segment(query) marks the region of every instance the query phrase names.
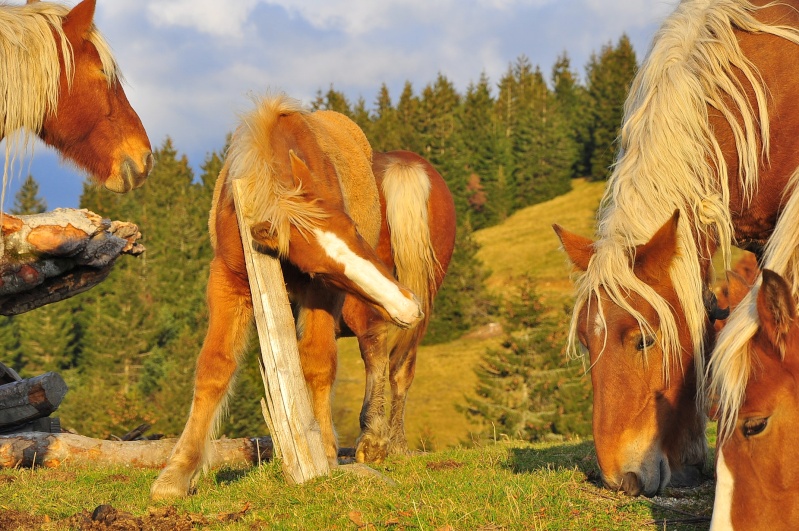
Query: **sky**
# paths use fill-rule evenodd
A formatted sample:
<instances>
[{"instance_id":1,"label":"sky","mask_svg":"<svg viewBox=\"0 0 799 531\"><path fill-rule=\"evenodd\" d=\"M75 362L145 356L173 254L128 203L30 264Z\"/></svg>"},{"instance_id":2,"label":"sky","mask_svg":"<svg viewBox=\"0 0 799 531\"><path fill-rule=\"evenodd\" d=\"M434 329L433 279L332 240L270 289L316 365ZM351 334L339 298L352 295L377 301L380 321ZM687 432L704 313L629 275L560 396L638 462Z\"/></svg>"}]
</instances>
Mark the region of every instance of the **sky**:
<instances>
[{"instance_id":1,"label":"sky","mask_svg":"<svg viewBox=\"0 0 799 531\"><path fill-rule=\"evenodd\" d=\"M450 80L461 95L485 73L494 86L517 58L526 56L548 76L555 61L564 52L568 54L573 70L582 76L591 55L625 34L630 38L640 62L662 20L675 8L677 0L97 0L95 23L110 44L124 76L126 95L141 119L155 150L169 137L179 154L186 154L196 174L209 153L222 149L226 135L234 129L240 114L251 109L251 96L281 91L308 104L332 86L354 104L361 97L372 110L381 84L386 84L395 105L405 82L410 81L417 95L441 73ZM63 161L53 150L38 142L32 157L23 162L6 195L5 209L10 209L23 177L32 173L49 208L77 208L85 176ZM78 0L64 0L72 7Z\"/></svg>"}]
</instances>

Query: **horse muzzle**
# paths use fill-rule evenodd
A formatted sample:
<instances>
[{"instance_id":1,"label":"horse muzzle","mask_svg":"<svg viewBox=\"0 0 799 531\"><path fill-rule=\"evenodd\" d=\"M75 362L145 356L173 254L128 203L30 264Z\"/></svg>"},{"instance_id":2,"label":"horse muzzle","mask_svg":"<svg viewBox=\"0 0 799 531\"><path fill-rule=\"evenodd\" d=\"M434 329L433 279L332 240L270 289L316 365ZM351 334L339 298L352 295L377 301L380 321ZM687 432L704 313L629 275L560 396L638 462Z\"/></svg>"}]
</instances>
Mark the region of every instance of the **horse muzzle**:
<instances>
[{"instance_id":1,"label":"horse muzzle","mask_svg":"<svg viewBox=\"0 0 799 531\"><path fill-rule=\"evenodd\" d=\"M111 191L118 193L125 193L141 186L145 181L151 172L154 165L154 157L152 153L148 151L143 157L141 161L137 162L127 156L120 166L119 173L108 178L104 186Z\"/></svg>"}]
</instances>

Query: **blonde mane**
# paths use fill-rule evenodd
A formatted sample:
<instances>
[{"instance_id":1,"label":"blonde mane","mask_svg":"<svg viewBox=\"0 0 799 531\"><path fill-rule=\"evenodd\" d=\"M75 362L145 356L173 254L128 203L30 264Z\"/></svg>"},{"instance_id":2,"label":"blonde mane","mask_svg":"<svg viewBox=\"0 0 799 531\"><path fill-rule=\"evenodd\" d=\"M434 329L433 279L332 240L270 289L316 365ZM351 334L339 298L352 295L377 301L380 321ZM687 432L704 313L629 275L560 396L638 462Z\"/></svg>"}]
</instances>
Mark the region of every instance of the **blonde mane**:
<instances>
[{"instance_id":1,"label":"blonde mane","mask_svg":"<svg viewBox=\"0 0 799 531\"><path fill-rule=\"evenodd\" d=\"M769 117L767 111L767 90L755 66L743 55L733 30L770 33L799 43L799 36L794 29L764 25L753 17L759 8L744 1L720 0L685 0L662 25L648 54L634 80L625 104L619 154L598 213L598 237L588 270L577 279L576 301L569 338L569 352L581 355L576 333L580 308L602 294L636 318L642 330L652 333L652 326L626 300L629 293L636 292L653 307L658 317L666 378L674 361L679 359L680 346L674 314L668 302L635 276L632 268L635 246L645 243L678 208L682 213L678 229L678 252L671 265L670 276L682 306L690 331L699 386L704 384L704 349L705 313L701 290L709 281L701 276L700 260L710 260L708 249L699 249L701 241L716 240L727 265L734 232L729 206L728 168L709 122L708 105L718 110L727 119L734 135L739 161L739 179L748 199L756 192L759 164L767 162L769 149ZM745 95L751 89L757 105L754 109ZM735 69L746 77L746 86L735 75ZM601 305L598 318L606 325Z\"/></svg>"},{"instance_id":2,"label":"blonde mane","mask_svg":"<svg viewBox=\"0 0 799 531\"><path fill-rule=\"evenodd\" d=\"M275 167L276 157L271 145L272 132L280 115L297 114L306 116L310 114L299 101L282 94L254 99L255 109L241 116L241 123L233 134L226 162L228 170L226 182L236 179L244 179L247 200L243 208L243 215L250 226L269 219L273 235L277 237L279 255L284 258L288 256L291 224L304 233L310 233L327 214L313 202L309 204L303 197L304 193L301 184L292 186L281 179Z\"/></svg>"},{"instance_id":3,"label":"blonde mane","mask_svg":"<svg viewBox=\"0 0 799 531\"><path fill-rule=\"evenodd\" d=\"M718 439L723 442L732 432L736 424L739 410L743 403L745 390L750 376L754 358L751 352L751 342L757 332L760 322L757 311L757 298L762 280L761 276L733 312L719 335L708 365L709 395L718 401ZM795 193L799 180L799 168L792 176L783 193L783 198L787 198L784 209L766 246L763 257L763 268L772 270L785 278L791 287L794 300L799 300L799 233L796 229L796 221L799 217L799 193Z\"/></svg>"},{"instance_id":4,"label":"blonde mane","mask_svg":"<svg viewBox=\"0 0 799 531\"><path fill-rule=\"evenodd\" d=\"M59 49L63 50L63 60L67 81L71 84L74 73L74 60L72 47L63 31L62 22L71 9L62 5L46 2L35 2L30 4L19 6L0 5L0 139L6 140L2 192L0 196L0 210L4 204L6 184L17 157L24 157L32 148L32 140L40 131L46 114L57 107L60 74ZM92 29L89 39L98 51L109 85L115 83L119 76L118 69L108 44L96 29Z\"/></svg>"}]
</instances>

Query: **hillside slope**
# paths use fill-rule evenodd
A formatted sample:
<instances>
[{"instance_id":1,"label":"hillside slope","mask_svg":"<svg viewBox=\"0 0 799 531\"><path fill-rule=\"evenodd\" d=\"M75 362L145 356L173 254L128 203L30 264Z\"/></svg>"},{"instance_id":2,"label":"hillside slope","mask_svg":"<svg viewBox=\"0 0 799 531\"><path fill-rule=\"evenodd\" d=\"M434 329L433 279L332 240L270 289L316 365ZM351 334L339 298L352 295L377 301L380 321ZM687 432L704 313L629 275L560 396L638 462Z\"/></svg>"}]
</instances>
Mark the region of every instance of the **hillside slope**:
<instances>
[{"instance_id":1,"label":"hillside slope","mask_svg":"<svg viewBox=\"0 0 799 531\"><path fill-rule=\"evenodd\" d=\"M499 225L475 232L475 238L482 247L477 256L492 273L487 281L489 289L496 293L513 287L514 277L527 273L538 280L538 288L545 302L558 308L571 297L570 270L551 226L555 222L575 232L588 236L593 235L595 214L604 186L604 182L592 183L575 179L572 191L552 200L520 210ZM486 349L498 346L500 338L474 334L468 334L453 342L420 348L416 377L408 397L406 425L409 443L412 448L440 449L469 441L470 423L456 407L464 402L464 396L473 394L477 381L474 370ZM358 433L358 418L364 390L364 368L354 339L339 340L340 357L334 402L334 417L342 446L352 446Z\"/></svg>"}]
</instances>

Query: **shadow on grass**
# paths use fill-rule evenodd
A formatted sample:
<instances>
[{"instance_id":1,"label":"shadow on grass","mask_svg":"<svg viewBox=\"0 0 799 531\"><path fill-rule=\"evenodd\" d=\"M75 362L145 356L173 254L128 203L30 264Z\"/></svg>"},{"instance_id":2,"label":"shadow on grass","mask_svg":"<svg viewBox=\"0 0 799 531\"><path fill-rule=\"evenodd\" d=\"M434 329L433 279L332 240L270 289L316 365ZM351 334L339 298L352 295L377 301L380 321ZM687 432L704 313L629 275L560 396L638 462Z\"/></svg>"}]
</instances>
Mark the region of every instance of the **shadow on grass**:
<instances>
[{"instance_id":1,"label":"shadow on grass","mask_svg":"<svg viewBox=\"0 0 799 531\"><path fill-rule=\"evenodd\" d=\"M602 483L594 446L592 440L576 443L566 443L546 448L511 448L505 466L515 473L534 473L541 470L554 469L572 469L576 468L586 476L585 491L587 495L614 503L617 508L621 509L629 504L644 504L650 512L652 520L646 524L652 528L679 531L707 531L709 527L714 485L712 481L706 481L698 487L690 488L676 488L668 487L655 498L647 498L642 496L635 498L605 488Z\"/></svg>"},{"instance_id":2,"label":"shadow on grass","mask_svg":"<svg viewBox=\"0 0 799 531\"><path fill-rule=\"evenodd\" d=\"M515 473L527 473L554 467L570 469L576 467L585 474L589 482L597 486L601 486L601 480L593 441L586 441L572 444L567 443L546 448L512 448L506 466Z\"/></svg>"}]
</instances>

